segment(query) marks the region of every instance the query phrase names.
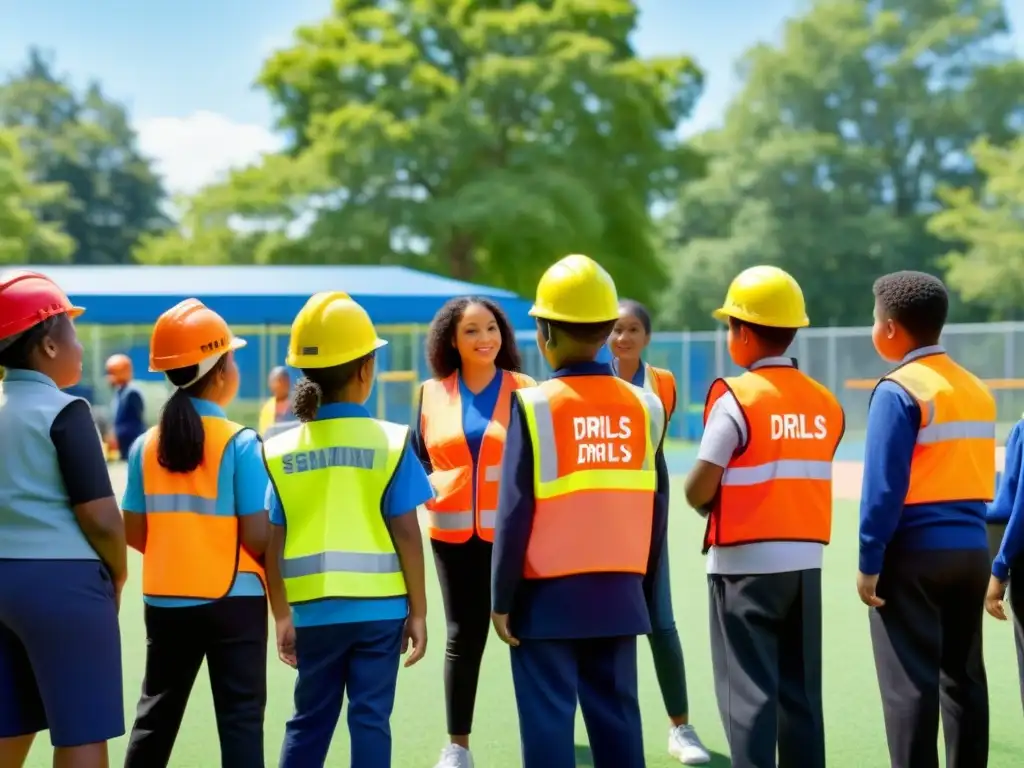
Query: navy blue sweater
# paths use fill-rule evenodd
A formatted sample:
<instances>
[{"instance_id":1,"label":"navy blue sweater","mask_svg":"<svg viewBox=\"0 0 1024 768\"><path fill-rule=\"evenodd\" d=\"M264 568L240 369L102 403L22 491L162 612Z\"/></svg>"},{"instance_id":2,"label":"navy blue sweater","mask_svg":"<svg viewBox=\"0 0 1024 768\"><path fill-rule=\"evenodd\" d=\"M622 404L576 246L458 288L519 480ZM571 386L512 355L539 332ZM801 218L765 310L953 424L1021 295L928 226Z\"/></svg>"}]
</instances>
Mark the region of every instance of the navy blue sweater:
<instances>
[{"instance_id":1,"label":"navy blue sweater","mask_svg":"<svg viewBox=\"0 0 1024 768\"><path fill-rule=\"evenodd\" d=\"M920 408L907 391L892 381L883 381L874 392L869 409L860 513L860 571L868 575L880 573L886 549L927 550L950 549L987 549L986 504L980 501L904 505L909 485L911 461L921 423ZM913 357L933 353L936 348L919 349Z\"/></svg>"},{"instance_id":2,"label":"navy blue sweater","mask_svg":"<svg viewBox=\"0 0 1024 768\"><path fill-rule=\"evenodd\" d=\"M619 573L589 574L549 579L524 579L522 574L535 510L533 455L524 415L518 405L518 398L513 398L503 459L492 567L492 606L496 613L511 614L511 631L515 637L529 639L571 639L648 634L651 630L648 600L661 560L662 547L667 533L669 490L669 477L662 450L658 449L656 459L657 482L650 557L647 576ZM584 375L614 375L610 365L597 362L570 366L555 372L553 378Z\"/></svg>"}]
</instances>

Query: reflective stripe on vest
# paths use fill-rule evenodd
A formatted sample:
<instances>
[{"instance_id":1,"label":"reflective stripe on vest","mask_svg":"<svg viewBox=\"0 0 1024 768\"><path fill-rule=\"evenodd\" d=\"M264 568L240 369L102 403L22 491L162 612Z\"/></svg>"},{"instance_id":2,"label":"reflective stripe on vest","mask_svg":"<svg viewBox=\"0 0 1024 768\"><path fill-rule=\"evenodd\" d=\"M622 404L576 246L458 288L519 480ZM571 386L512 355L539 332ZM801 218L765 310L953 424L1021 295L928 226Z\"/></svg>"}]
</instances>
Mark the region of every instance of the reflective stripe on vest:
<instances>
[{"instance_id":1,"label":"reflective stripe on vest","mask_svg":"<svg viewBox=\"0 0 1024 768\"><path fill-rule=\"evenodd\" d=\"M613 376L573 376L554 379L518 392L527 424L534 461L535 513L524 565L525 578L539 579L598 572L645 573L648 564L657 476L654 459L664 433L664 410L658 397Z\"/></svg>"},{"instance_id":2,"label":"reflective stripe on vest","mask_svg":"<svg viewBox=\"0 0 1024 768\"><path fill-rule=\"evenodd\" d=\"M659 397L666 414L666 420L670 419L675 409L677 397L675 379L672 373L665 369L660 369L645 363L644 372L643 389Z\"/></svg>"},{"instance_id":3,"label":"reflective stripe on vest","mask_svg":"<svg viewBox=\"0 0 1024 768\"><path fill-rule=\"evenodd\" d=\"M282 572L289 602L294 604L329 598L375 598L405 596L406 587L401 565L382 510L384 498L408 442L408 427L362 417L329 419L304 423L265 442L264 458L286 519Z\"/></svg>"},{"instance_id":4,"label":"reflective stripe on vest","mask_svg":"<svg viewBox=\"0 0 1024 768\"><path fill-rule=\"evenodd\" d=\"M147 530L143 562L143 593L148 596L214 600L226 596L230 591L238 572L253 573L264 579L263 569L241 545L239 535L239 521L232 508L229 513L219 514L219 475L225 450L243 426L218 417L202 417L205 439L203 461L197 469L187 474L173 473L162 467L158 460L159 428L150 429L143 438L142 471Z\"/></svg>"},{"instance_id":5,"label":"reflective stripe on vest","mask_svg":"<svg viewBox=\"0 0 1024 768\"><path fill-rule=\"evenodd\" d=\"M429 533L432 539L453 543L463 543L472 537L474 530L484 541L493 541L499 482L512 392L521 387L532 385L532 380L513 372L501 371L502 379L493 414L484 434L476 464L477 472L474 497L473 459L463 430L461 397L457 372L443 380L429 380L422 385L420 415L422 436L431 464L430 480L437 496L426 505L429 517Z\"/></svg>"},{"instance_id":6,"label":"reflective stripe on vest","mask_svg":"<svg viewBox=\"0 0 1024 768\"><path fill-rule=\"evenodd\" d=\"M829 543L831 534L832 506L832 460L846 426L841 404L826 388L792 366L765 366L734 377L714 381L705 406L705 423L717 399L731 392L739 405L747 425L747 446L735 455L723 473L720 491L708 519L703 549L770 541L800 541Z\"/></svg>"},{"instance_id":7,"label":"reflective stripe on vest","mask_svg":"<svg viewBox=\"0 0 1024 768\"><path fill-rule=\"evenodd\" d=\"M995 434L996 406L994 398L984 383L945 354L934 354L920 357L902 365L882 379L898 384L913 397L921 411L921 425L912 457L910 479L905 504L939 503L954 501L992 501L995 489Z\"/></svg>"}]
</instances>

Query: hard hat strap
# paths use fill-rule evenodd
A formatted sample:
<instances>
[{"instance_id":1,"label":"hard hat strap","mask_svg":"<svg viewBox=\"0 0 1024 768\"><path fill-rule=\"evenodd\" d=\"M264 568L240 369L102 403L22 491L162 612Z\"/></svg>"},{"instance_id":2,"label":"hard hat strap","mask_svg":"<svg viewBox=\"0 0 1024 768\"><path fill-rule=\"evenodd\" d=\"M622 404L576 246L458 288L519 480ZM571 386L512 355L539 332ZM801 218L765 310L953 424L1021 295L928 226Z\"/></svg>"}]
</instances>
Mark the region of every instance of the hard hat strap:
<instances>
[{"instance_id":1,"label":"hard hat strap","mask_svg":"<svg viewBox=\"0 0 1024 768\"><path fill-rule=\"evenodd\" d=\"M184 390L194 385L209 373L226 353L208 358L200 362L197 366L197 373L191 380L184 384L177 386L178 389Z\"/></svg>"}]
</instances>

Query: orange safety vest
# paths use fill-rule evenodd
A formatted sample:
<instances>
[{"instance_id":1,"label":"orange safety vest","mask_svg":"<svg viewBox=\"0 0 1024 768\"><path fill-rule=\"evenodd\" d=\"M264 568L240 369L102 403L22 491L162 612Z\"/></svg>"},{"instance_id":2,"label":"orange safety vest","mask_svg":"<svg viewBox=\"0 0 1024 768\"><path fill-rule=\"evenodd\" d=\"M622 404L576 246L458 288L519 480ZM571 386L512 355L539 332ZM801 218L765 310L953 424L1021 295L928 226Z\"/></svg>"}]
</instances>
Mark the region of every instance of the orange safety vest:
<instances>
[{"instance_id":1,"label":"orange safety vest","mask_svg":"<svg viewBox=\"0 0 1024 768\"><path fill-rule=\"evenodd\" d=\"M715 402L730 391L741 408L747 426L748 444L735 455L723 473L720 490L709 514L704 543L704 553L712 546L723 547L770 541L796 541L830 543L832 514L832 460L845 429L845 415L836 397L825 387L793 366L764 366L738 376L715 380L710 389L705 406L705 424Z\"/></svg>"},{"instance_id":2,"label":"orange safety vest","mask_svg":"<svg viewBox=\"0 0 1024 768\"><path fill-rule=\"evenodd\" d=\"M921 422L916 445L912 455L910 480L905 505L959 501L992 501L995 488L995 439L996 405L993 395L983 382L944 353L936 353L917 358L898 367L881 380L895 382L908 392L920 408Z\"/></svg>"},{"instance_id":3,"label":"orange safety vest","mask_svg":"<svg viewBox=\"0 0 1024 768\"><path fill-rule=\"evenodd\" d=\"M153 428L146 434L142 457L143 488L145 497L147 532L143 560L143 593L147 596L213 600L225 597L230 592L238 572L256 573L265 584L264 570L241 544L237 515L217 515L218 477L224 453L230 442L245 427L222 418L202 417L205 435L204 459L197 469L188 474L172 473L158 463L159 427Z\"/></svg>"},{"instance_id":4,"label":"orange safety vest","mask_svg":"<svg viewBox=\"0 0 1024 768\"><path fill-rule=\"evenodd\" d=\"M677 389L674 375L668 370L645 364L645 372L643 388L657 395L663 404L667 419L671 418L677 403Z\"/></svg>"},{"instance_id":5,"label":"orange safety vest","mask_svg":"<svg viewBox=\"0 0 1024 768\"><path fill-rule=\"evenodd\" d=\"M529 432L534 462L535 512L524 564L525 579L546 579L590 573L646 573L649 560L657 476L654 460L664 434L665 412L657 397L614 376L590 375L557 378L518 392Z\"/></svg>"},{"instance_id":6,"label":"orange safety vest","mask_svg":"<svg viewBox=\"0 0 1024 768\"><path fill-rule=\"evenodd\" d=\"M433 539L450 543L466 543L475 531L484 541L493 542L501 467L509 415L511 393L518 388L534 386L535 382L525 375L502 370L502 380L494 412L483 437L477 463L476 494L474 499L473 459L463 430L458 372L442 380L428 380L422 385L420 414L421 431L432 469L429 478L436 497L425 505L429 513L429 535Z\"/></svg>"}]
</instances>

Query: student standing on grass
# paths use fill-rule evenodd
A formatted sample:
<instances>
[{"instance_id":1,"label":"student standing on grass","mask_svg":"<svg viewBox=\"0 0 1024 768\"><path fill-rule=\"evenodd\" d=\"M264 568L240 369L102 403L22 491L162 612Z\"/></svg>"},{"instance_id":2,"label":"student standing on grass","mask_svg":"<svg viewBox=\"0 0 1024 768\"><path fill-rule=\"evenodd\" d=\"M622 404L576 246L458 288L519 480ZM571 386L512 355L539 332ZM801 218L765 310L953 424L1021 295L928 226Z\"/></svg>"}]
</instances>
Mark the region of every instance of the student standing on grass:
<instances>
[{"instance_id":1,"label":"student standing on grass","mask_svg":"<svg viewBox=\"0 0 1024 768\"><path fill-rule=\"evenodd\" d=\"M139 389L133 382L133 367L130 358L123 354L114 354L106 362L107 380L114 392L111 411L110 444L116 449L121 460L126 460L133 444L146 431L144 399Z\"/></svg>"},{"instance_id":2,"label":"student standing on grass","mask_svg":"<svg viewBox=\"0 0 1024 768\"><path fill-rule=\"evenodd\" d=\"M688 766L710 763L710 756L688 719L688 701L683 653L673 614L667 544L659 557L661 565L650 602L653 631L649 639L659 685L671 725L668 740L668 753ZM651 342L652 325L649 313L643 304L625 299L619 303L619 316L612 331L609 343L614 359L612 365L618 377L660 397L668 422L676 408L677 392L675 378L670 371L654 367L643 361L642 354Z\"/></svg>"},{"instance_id":3,"label":"student standing on grass","mask_svg":"<svg viewBox=\"0 0 1024 768\"><path fill-rule=\"evenodd\" d=\"M125 533L103 455L103 449L87 402L60 391L79 382L82 372L82 350L72 321L84 311L72 305L61 289L43 275L22 271L0 274L0 366L5 370L0 397L0 740L0 764L6 768L22 767L38 731L49 729L55 768L108 768L107 741L124 734L121 652L117 613L121 590L127 576Z\"/></svg>"},{"instance_id":4,"label":"student standing on grass","mask_svg":"<svg viewBox=\"0 0 1024 768\"><path fill-rule=\"evenodd\" d=\"M1013 621L1022 704L1024 706L1024 487L1024 419L1013 426L1006 443L1004 468L1001 477L997 472L998 489L995 499L988 509L987 518L991 545L993 531L1004 528L1002 539L995 549L985 608L990 615L1002 621L1007 621L1004 603L1009 585L1009 600Z\"/></svg>"},{"instance_id":5,"label":"student standing on grass","mask_svg":"<svg viewBox=\"0 0 1024 768\"><path fill-rule=\"evenodd\" d=\"M129 455L128 480L122 503L129 544L143 554L143 590L147 646L145 677L125 760L125 768L161 768L167 765L196 676L205 658L207 664L224 768L263 768L263 725L266 694L267 607L261 564L269 533L264 498L268 481L257 433L227 419L224 410L237 394L240 380L233 352L244 346L220 316L195 299L188 299L167 311L156 322L150 342L150 370L163 373L176 389L162 410L158 424L137 441Z\"/></svg>"},{"instance_id":6,"label":"student standing on grass","mask_svg":"<svg viewBox=\"0 0 1024 768\"><path fill-rule=\"evenodd\" d=\"M314 294L297 316L292 326L287 363L303 371L294 393L294 408L302 424L269 440L263 448L272 483L266 494L272 522L267 569L280 658L298 670L294 694L295 713L287 725L280 761L281 768L323 766L347 694L352 768L387 768L392 764L390 725L401 655L412 647L404 666L410 667L423 657L427 640L423 547L416 509L433 495L422 466L409 448L407 427L372 418L364 406L373 386L376 350L384 346L364 309L342 292Z\"/></svg>"},{"instance_id":7,"label":"student standing on grass","mask_svg":"<svg viewBox=\"0 0 1024 768\"><path fill-rule=\"evenodd\" d=\"M490 626L490 573L500 472L512 393L521 387L536 386L533 380L519 372L521 361L510 322L497 304L485 298L461 297L450 300L433 318L426 351L433 375L420 389L418 413L413 425L412 446L430 477L437 496L428 503L429 533L441 589L448 631L444 675L447 723L450 743L446 745L435 768L474 768L469 744L481 662Z\"/></svg>"},{"instance_id":8,"label":"student standing on grass","mask_svg":"<svg viewBox=\"0 0 1024 768\"><path fill-rule=\"evenodd\" d=\"M982 623L990 566L986 529L986 503L994 498L996 401L981 380L953 361L938 342L948 313L948 294L941 280L926 273L903 271L880 277L874 284L875 307L872 340L881 358L898 366L880 380L870 399L861 505L858 593L870 610L871 637L882 700L892 768L926 768L939 766L937 742L941 711L947 765L984 768L988 761L989 713L987 681L982 654Z\"/></svg>"},{"instance_id":9,"label":"student standing on grass","mask_svg":"<svg viewBox=\"0 0 1024 768\"><path fill-rule=\"evenodd\" d=\"M617 378L609 364L595 361L619 314L614 281L600 265L583 255L568 255L541 276L531 314L538 321L537 344L554 371L552 379L514 393L500 483L492 575L493 623L498 636L511 647L511 664L519 716L524 768L573 768L576 764L574 738L577 701L583 713L596 768L643 768L645 760L637 686L637 636L652 633L647 596L655 583L667 525L668 476L661 448L666 415L658 398Z\"/></svg>"},{"instance_id":10,"label":"student standing on grass","mask_svg":"<svg viewBox=\"0 0 1024 768\"><path fill-rule=\"evenodd\" d=\"M728 348L732 361L747 371L738 376L719 379L712 383L705 406L705 428L695 465L685 481L687 502L709 517L705 536L711 617L712 657L718 703L734 768L768 768L777 765L823 768L826 760L822 697L822 607L821 572L825 545L830 542L832 511L832 460L845 428L843 409L830 391L798 369L795 359L785 356L799 328L809 325L801 288L787 272L771 266L757 266L741 272L730 285L723 307L713 314L728 323Z\"/></svg>"},{"instance_id":11,"label":"student standing on grass","mask_svg":"<svg viewBox=\"0 0 1024 768\"><path fill-rule=\"evenodd\" d=\"M287 368L283 366L275 366L268 375L268 386L272 396L266 401L261 409L259 417L258 430L263 440L299 425L293 411L291 393L291 379Z\"/></svg>"}]
</instances>

